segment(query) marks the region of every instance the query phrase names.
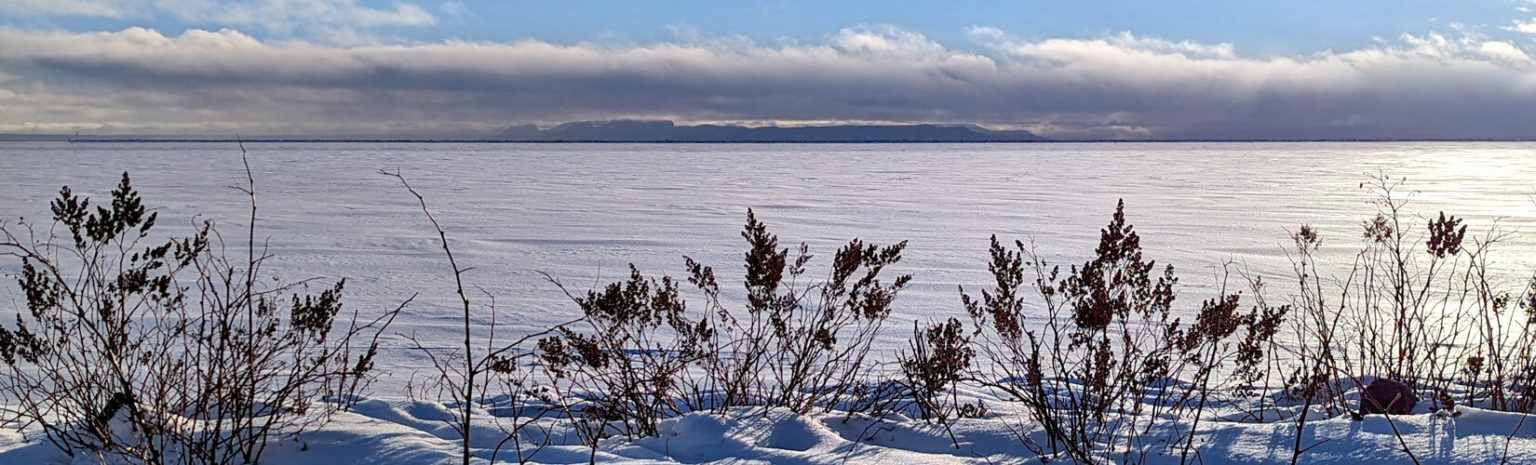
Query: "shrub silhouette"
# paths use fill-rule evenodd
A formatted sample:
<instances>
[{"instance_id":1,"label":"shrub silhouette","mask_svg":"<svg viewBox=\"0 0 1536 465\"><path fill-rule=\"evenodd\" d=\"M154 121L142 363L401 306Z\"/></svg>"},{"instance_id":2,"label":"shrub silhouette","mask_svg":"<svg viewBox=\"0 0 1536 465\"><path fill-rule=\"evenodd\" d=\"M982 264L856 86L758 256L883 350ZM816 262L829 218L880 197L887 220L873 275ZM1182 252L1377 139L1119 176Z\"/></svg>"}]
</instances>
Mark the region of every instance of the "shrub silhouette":
<instances>
[{"instance_id":1,"label":"shrub silhouette","mask_svg":"<svg viewBox=\"0 0 1536 465\"><path fill-rule=\"evenodd\" d=\"M962 302L972 319L978 350L988 362L994 380L984 383L1022 401L1045 431L1048 444L1027 444L1041 454L1062 454L1076 463L1100 463L1109 454L1119 452L1119 463L1141 463L1153 438L1141 437L1169 413L1193 408L1196 419L1206 405L1214 370L1228 358L1233 348L1230 338L1245 326L1250 339L1273 334L1256 324L1262 320L1257 313L1238 313L1239 296L1222 291L1220 297L1203 302L1195 324L1187 326L1171 316L1176 281L1172 266L1158 267L1143 257L1138 233L1125 221L1123 200L1102 232L1093 258L1062 273L1062 268L1048 265L1020 241L1010 250L992 237L989 268L996 284L977 299L961 290ZM1024 286L1032 286L1044 304L1044 320L1036 326L1025 322L1026 302L1021 294ZM1193 446L1190 437L1176 432L1166 443L1183 446L1185 457ZM1264 343L1256 339L1239 345L1249 351L1262 350ZM1182 386L1167 381L1186 375L1193 381Z\"/></svg>"},{"instance_id":2,"label":"shrub silhouette","mask_svg":"<svg viewBox=\"0 0 1536 465\"><path fill-rule=\"evenodd\" d=\"M332 413L350 404L370 378L379 335L400 309L368 322L340 324L342 280L316 294L302 293L302 286L257 287L264 255L253 251L243 263L228 260L211 222L204 222L190 235L150 245L157 214L147 212L125 172L108 205L95 207L65 186L52 204L53 222L67 232L63 244L51 231L40 236L31 224L0 228L0 250L23 263L18 282L28 306L12 327L0 327L0 393L17 404L5 412L5 420L38 426L51 442L69 455L84 452L118 455L133 463L256 463L271 437L295 435L324 423Z\"/></svg>"},{"instance_id":3,"label":"shrub silhouette","mask_svg":"<svg viewBox=\"0 0 1536 465\"><path fill-rule=\"evenodd\" d=\"M880 280L883 269L898 262L905 243L882 247L854 239L835 253L828 278L798 284L811 257L803 243L794 259L749 209L742 236L750 243L744 260L746 300L745 315L731 313L719 302L720 289L712 268L688 259L689 281L707 297L704 312L690 312L671 277L647 278L631 265L631 278L581 295L566 292L583 311L581 322L559 328L557 335L538 341L539 353L553 375L588 395L582 406L585 438L600 438L610 423L618 425L618 432L630 437L656 434L656 421L684 410L724 410L735 406L762 405L785 407L798 413L846 406L843 402L870 394L865 384L877 362L867 357L895 298L912 277L903 274L890 282Z\"/></svg>"},{"instance_id":4,"label":"shrub silhouette","mask_svg":"<svg viewBox=\"0 0 1536 465\"><path fill-rule=\"evenodd\" d=\"M854 239L835 252L827 278L802 280L812 256L803 242L791 262L788 248L779 248L777 236L770 234L749 208L742 236L751 247L745 256L747 305L741 318L719 305L719 289L712 270L687 258L691 281L708 296L709 314L720 337L718 356L705 359L708 387L723 388L725 397L712 406L718 409L758 403L785 407L802 414L817 408L829 410L853 398L870 397L868 380L877 363L867 356L891 310L892 303L911 280L911 275L900 275L888 282L880 278L885 268L900 262L906 241L884 247Z\"/></svg>"},{"instance_id":5,"label":"shrub silhouette","mask_svg":"<svg viewBox=\"0 0 1536 465\"><path fill-rule=\"evenodd\" d=\"M583 296L571 296L583 311L584 318L577 323L586 333L565 327L559 328L558 335L541 339L538 344L543 360L557 378L572 379L590 402L581 408L584 416L598 424L617 422L626 436L654 436L658 421L679 411L675 400L679 397L682 373L691 365L712 355L712 329L707 320L691 320L686 313L686 305L679 296L676 284L667 276L659 280L645 278L631 265L631 278L625 282L609 284L603 291L590 291ZM601 436L602 428L590 430L593 436Z\"/></svg>"}]
</instances>

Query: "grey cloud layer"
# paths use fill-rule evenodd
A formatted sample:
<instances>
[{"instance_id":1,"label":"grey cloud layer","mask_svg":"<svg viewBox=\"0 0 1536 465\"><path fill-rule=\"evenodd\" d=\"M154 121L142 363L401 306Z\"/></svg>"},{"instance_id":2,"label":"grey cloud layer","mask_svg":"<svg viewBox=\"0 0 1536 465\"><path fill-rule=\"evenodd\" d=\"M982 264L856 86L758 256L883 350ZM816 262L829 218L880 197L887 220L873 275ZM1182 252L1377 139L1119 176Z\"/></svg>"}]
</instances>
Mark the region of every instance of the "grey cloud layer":
<instances>
[{"instance_id":1,"label":"grey cloud layer","mask_svg":"<svg viewBox=\"0 0 1536 465\"><path fill-rule=\"evenodd\" d=\"M40 33L0 28L0 131L230 132L289 134L349 133L474 134L520 121L553 122L584 119L667 118L685 121L822 121L959 122L1025 128L1056 137L1236 138L1533 137L1525 123L1536 117L1536 61L1511 43L1447 36L1404 37L1367 49L1292 57L1241 57L1231 45L1174 42L1125 34L1095 39L1019 40L990 27L970 30L976 51L957 50L895 27L844 29L823 43L758 44L739 39L637 45L453 42L341 47L302 42L261 42L237 31L190 31L174 37L139 28L109 33Z\"/></svg>"}]
</instances>

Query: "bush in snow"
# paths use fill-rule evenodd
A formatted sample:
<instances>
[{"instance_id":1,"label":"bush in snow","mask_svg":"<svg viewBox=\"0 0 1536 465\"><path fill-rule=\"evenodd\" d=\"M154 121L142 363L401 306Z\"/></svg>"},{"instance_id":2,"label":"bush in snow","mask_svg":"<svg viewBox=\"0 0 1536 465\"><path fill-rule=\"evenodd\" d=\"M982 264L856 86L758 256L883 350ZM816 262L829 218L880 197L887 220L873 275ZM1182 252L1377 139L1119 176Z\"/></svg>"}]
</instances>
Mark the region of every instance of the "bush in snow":
<instances>
[{"instance_id":1,"label":"bush in snow","mask_svg":"<svg viewBox=\"0 0 1536 465\"><path fill-rule=\"evenodd\" d=\"M1066 271L1049 265L1020 241L1011 250L992 237L990 270L996 285L976 299L962 291L962 300L973 321L977 344L991 376L985 383L1025 403L1046 434L1046 444L1029 444L1042 454L1063 455L1078 463L1097 463L1108 454L1119 454L1120 463L1139 463L1155 441L1180 448L1186 455L1193 446L1190 437L1175 429L1170 438L1143 438L1165 414L1194 408L1196 419L1210 394L1217 366L1226 363L1238 346L1259 351L1264 331L1252 328L1260 318L1256 312L1239 313L1238 295L1222 292L1221 297L1203 302L1195 323L1187 326L1170 316L1175 297L1172 265L1155 274L1155 264L1143 258L1138 235L1125 220L1122 201L1102 234L1094 257ZM1036 325L1025 321L1027 286L1037 293L1044 306L1045 319ZM1238 345L1231 337L1246 325L1247 340Z\"/></svg>"},{"instance_id":2,"label":"bush in snow","mask_svg":"<svg viewBox=\"0 0 1536 465\"><path fill-rule=\"evenodd\" d=\"M560 328L556 336L539 341L540 354L552 373L588 396L580 410L601 423L619 425L619 432L631 437L655 434L656 421L681 411L707 409L721 411L735 406L758 405L782 406L802 414L818 408L826 411L867 394L865 385L877 363L868 354L896 296L911 279L907 274L888 282L880 280L885 267L899 262L905 243L882 247L855 239L836 252L828 278L799 284L812 257L803 243L794 258L749 210L743 236L750 246L745 256L746 309L739 313L728 311L720 301L720 289L712 268L686 258L690 282L706 296L705 311L689 313L671 277L647 278L632 267L630 280L572 297L584 314L580 322ZM587 435L600 438L604 427L598 426Z\"/></svg>"},{"instance_id":3,"label":"bush in snow","mask_svg":"<svg viewBox=\"0 0 1536 465\"><path fill-rule=\"evenodd\" d=\"M146 211L125 172L108 205L95 207L65 186L52 204L53 226L43 231L24 221L15 227L0 227L0 251L22 263L18 284L26 297L26 307L12 327L0 327L0 394L13 403L0 417L36 427L67 454L117 455L132 463L257 463L270 436L294 435L322 424L332 413L346 406L369 381L378 336L399 309L368 322L340 323L342 281L311 295L301 286L275 284L259 271L266 258L250 233L247 256L232 260L223 254L224 244L209 221L199 225L191 235L156 242L151 233L158 215Z\"/></svg>"}]
</instances>

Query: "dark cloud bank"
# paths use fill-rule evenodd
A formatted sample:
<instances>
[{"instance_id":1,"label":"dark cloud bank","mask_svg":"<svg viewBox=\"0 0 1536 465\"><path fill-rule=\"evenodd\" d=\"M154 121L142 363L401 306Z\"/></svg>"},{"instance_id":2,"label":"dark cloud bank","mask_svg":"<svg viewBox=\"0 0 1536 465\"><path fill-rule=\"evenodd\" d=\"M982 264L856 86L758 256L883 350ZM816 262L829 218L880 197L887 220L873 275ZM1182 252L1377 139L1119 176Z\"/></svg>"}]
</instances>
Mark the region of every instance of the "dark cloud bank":
<instances>
[{"instance_id":1,"label":"dark cloud bank","mask_svg":"<svg viewBox=\"0 0 1536 465\"><path fill-rule=\"evenodd\" d=\"M978 53L949 48L912 33L889 27L843 30L823 43L760 44L738 39L640 45L450 42L339 47L303 42L262 42L237 31L190 31L173 37L139 27L110 33L43 33L0 28L0 132L134 134L371 135L397 137L486 137L520 122L545 125L582 120L673 120L685 124L974 124L1002 130L1019 129L1058 139L1232 139L1533 138L1530 121L1536 121L1536 61L1513 44L1466 37L1404 36L1367 49L1290 57L1244 58L1229 45L1165 41L1124 34L1097 39L1020 40L988 27L970 31Z\"/></svg>"}]
</instances>

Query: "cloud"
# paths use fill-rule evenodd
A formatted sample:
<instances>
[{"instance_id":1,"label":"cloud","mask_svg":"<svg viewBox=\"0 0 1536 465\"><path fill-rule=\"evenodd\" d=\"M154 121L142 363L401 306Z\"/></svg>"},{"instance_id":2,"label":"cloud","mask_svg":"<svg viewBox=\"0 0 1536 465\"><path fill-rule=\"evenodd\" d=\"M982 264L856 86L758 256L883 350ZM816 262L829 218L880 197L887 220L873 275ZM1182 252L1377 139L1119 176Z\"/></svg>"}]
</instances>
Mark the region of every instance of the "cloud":
<instances>
[{"instance_id":1,"label":"cloud","mask_svg":"<svg viewBox=\"0 0 1536 465\"><path fill-rule=\"evenodd\" d=\"M360 35L359 29L398 26L429 26L437 23L436 16L416 4L398 1L381 8L359 4L359 0L0 0L0 11L30 16L77 16L144 19L152 18L173 19L184 22L222 27L252 28L279 35L318 38ZM462 17L468 10L461 2L449 1L439 6L445 14Z\"/></svg>"},{"instance_id":2,"label":"cloud","mask_svg":"<svg viewBox=\"0 0 1536 465\"><path fill-rule=\"evenodd\" d=\"M665 118L683 121L813 122L817 121L944 122L1025 128L1065 138L1236 138L1533 137L1523 122L1536 120L1536 60L1515 44L1465 36L1407 35L1364 49L1299 56L1245 57L1231 44L1207 44L1120 33L1097 38L1021 40L993 27L968 30L979 52L948 47L917 33L885 25L842 29L821 43L759 43L738 37L639 44L456 41L338 46L302 41L262 41L238 30L192 30L172 37L143 27L103 33L34 32L0 28L0 72L15 77L0 83L0 132L55 128L126 132L286 134L485 134L511 123L623 118Z\"/></svg>"},{"instance_id":3,"label":"cloud","mask_svg":"<svg viewBox=\"0 0 1536 465\"><path fill-rule=\"evenodd\" d=\"M436 24L436 17L417 5L397 1L392 8L375 8L359 5L357 0L267 0L245 1L209 0L155 0L154 6L164 13L175 16L185 21L212 23L230 27L254 26L270 32L291 33L301 27L368 28L384 26L423 26Z\"/></svg>"},{"instance_id":4,"label":"cloud","mask_svg":"<svg viewBox=\"0 0 1536 465\"><path fill-rule=\"evenodd\" d=\"M456 20L462 20L468 17L471 13L470 9L462 2L454 0L451 0L440 3L438 8L447 16Z\"/></svg>"},{"instance_id":5,"label":"cloud","mask_svg":"<svg viewBox=\"0 0 1536 465\"><path fill-rule=\"evenodd\" d=\"M71 16L104 17L114 18L122 16L122 11L109 1L85 0L0 0L0 11L32 16L50 16L54 15Z\"/></svg>"},{"instance_id":6,"label":"cloud","mask_svg":"<svg viewBox=\"0 0 1536 465\"><path fill-rule=\"evenodd\" d=\"M1526 21L1516 21L1512 29L1516 31L1528 34L1536 34L1536 17Z\"/></svg>"}]
</instances>

